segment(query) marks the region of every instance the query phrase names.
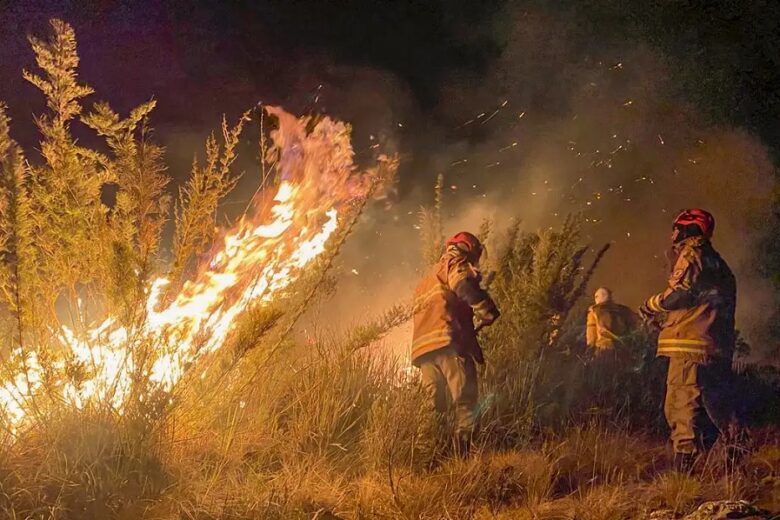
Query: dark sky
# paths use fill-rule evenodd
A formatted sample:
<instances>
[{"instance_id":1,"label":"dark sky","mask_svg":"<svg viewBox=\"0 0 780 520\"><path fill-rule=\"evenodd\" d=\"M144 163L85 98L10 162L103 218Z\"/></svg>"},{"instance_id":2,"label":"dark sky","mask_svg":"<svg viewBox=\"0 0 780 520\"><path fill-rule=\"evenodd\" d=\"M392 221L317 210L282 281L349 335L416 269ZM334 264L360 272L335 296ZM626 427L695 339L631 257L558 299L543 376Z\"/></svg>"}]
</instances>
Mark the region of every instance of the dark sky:
<instances>
[{"instance_id":1,"label":"dark sky","mask_svg":"<svg viewBox=\"0 0 780 520\"><path fill-rule=\"evenodd\" d=\"M491 29L502 2L475 3L471 2L184 2L180 1L96 2L64 2L37 0L2 1L0 73L4 80L0 88L0 96L12 105L13 113L22 113L35 94L21 81L20 68L32 66L32 57L25 34L45 34L47 19L57 16L75 27L79 43L82 77L122 110L152 95L160 100L157 119L168 125L211 125L222 112L235 113L259 101L285 104L296 110L306 109L317 86L328 79L332 65L365 66L389 71L408 84L423 106L434 105L442 74L460 68L477 69L485 66L498 51L499 40Z\"/></svg>"},{"instance_id":2,"label":"dark sky","mask_svg":"<svg viewBox=\"0 0 780 520\"><path fill-rule=\"evenodd\" d=\"M24 118L34 106L32 90L20 80L20 67L31 65L32 58L24 34L45 32L47 19L57 15L76 27L82 58L82 76L121 110L153 95L161 101L155 120L166 126L211 126L222 112L235 113L259 100L283 103L293 109L305 109L318 84L328 80L329 70L334 64L367 67L389 71L410 91L424 116L435 117L443 80L460 71L476 72L488 68L506 44L510 12L533 10L572 20L569 38L581 40L584 54L595 44L601 46L633 40L658 49L668 58L682 92L712 116L756 131L775 151L780 147L780 35L780 3L754 0L686 0L662 2L606 0L508 2L504 0L471 1L453 0L413 1L257 1L253 2L111 1L2 0L0 22L0 98L12 105L12 115Z\"/></svg>"}]
</instances>

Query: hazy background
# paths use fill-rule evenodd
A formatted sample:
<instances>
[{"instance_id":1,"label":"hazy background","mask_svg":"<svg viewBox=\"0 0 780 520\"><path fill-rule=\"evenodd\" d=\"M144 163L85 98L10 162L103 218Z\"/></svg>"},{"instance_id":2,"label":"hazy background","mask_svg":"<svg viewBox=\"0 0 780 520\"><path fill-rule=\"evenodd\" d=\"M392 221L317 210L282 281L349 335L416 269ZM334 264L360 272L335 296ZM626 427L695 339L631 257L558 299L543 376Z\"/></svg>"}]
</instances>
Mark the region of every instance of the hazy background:
<instances>
[{"instance_id":1,"label":"hazy background","mask_svg":"<svg viewBox=\"0 0 780 520\"><path fill-rule=\"evenodd\" d=\"M340 289L320 316L346 325L410 295L419 269L419 241L416 228L419 205L431 203L436 174L445 174L446 231L476 230L484 217L493 217L499 230L515 217L529 230L558 225L570 212L584 215L586 238L594 247L614 243L593 282L610 286L620 300L634 307L664 286L670 221L679 208L701 206L713 212L717 220L715 244L736 272L740 286L738 323L758 351L773 353L777 342L770 329L777 306L768 276L775 272L773 192L776 188L775 158L780 145L780 57L780 7L762 2L615 2L607 0L572 2L445 1L417 2L384 2L100 2L0 1L0 99L9 103L15 137L31 150L37 140L30 117L44 108L41 97L21 79L21 68L34 66L25 34L45 32L47 19L56 15L73 24L79 37L82 79L98 91L90 100L108 99L121 112L153 96L159 101L153 120L158 139L167 147L171 176L184 179L196 149L225 112L230 119L259 102L277 103L297 112L325 112L353 123L358 160L370 158L376 145L402 155L398 184L390 198L371 207L343 254ZM246 133L245 178L225 209L228 215L242 209L257 185L253 131ZM391 342L402 343L407 334L402 330Z\"/></svg>"}]
</instances>

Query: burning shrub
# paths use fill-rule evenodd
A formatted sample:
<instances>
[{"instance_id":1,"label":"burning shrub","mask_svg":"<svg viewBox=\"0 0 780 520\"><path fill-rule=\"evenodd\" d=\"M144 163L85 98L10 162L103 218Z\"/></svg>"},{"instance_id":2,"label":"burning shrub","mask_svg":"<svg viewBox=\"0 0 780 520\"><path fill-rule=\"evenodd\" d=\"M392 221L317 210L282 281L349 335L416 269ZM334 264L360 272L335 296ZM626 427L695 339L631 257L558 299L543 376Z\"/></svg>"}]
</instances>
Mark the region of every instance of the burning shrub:
<instances>
[{"instance_id":1,"label":"burning shrub","mask_svg":"<svg viewBox=\"0 0 780 520\"><path fill-rule=\"evenodd\" d=\"M172 266L165 278L159 271L160 236L170 206L162 149L153 143L147 120L156 103L144 103L123 119L105 103L97 103L90 114L83 114L82 102L93 90L78 82L75 34L68 24L54 19L50 40L30 39L42 74L25 72L25 77L46 95L48 112L36 119L41 135L42 162L28 161L10 135L5 109L0 105L0 295L4 308L2 334L10 348L1 354L0 414L11 451L37 445L40 450L24 454L32 461L68 454L67 466L52 468L53 479L116 512L111 497L89 486L111 486L113 472L127 484L145 482L147 467L143 453L153 453L156 442L178 442L199 423L240 424L234 412L245 408L245 401L219 399L219 413L205 413L185 387L199 380L224 385L236 395L240 387L235 373L247 374L244 359L268 335L266 362L289 341L289 333L325 281L333 258L372 193L395 171L396 161L384 157L369 171L359 172L353 163L349 126L326 117L299 119L275 107L264 109L278 121L263 155L279 184L263 186L250 211L226 231L214 232L218 204L237 183L231 168L247 112L232 129L223 120L221 140L208 137L204 164L197 162L178 199ZM365 359L331 352L308 367L299 367L310 379L288 380L265 413L274 414L275 428L264 432L285 440L284 449L308 451L316 455L355 447L382 378ZM62 417L85 426L79 433L93 441L66 445L31 442L56 433ZM79 120L105 139L107 153L81 147L70 131ZM229 469L224 449L212 451L201 445L205 471L215 475ZM32 497L20 512L70 495ZM109 184L117 194L111 208L100 197ZM79 499L62 505L63 515L77 514ZM19 485L35 485L34 479L19 476ZM333 392L323 394L321 384L334 383ZM178 452L174 449L163 458L172 463ZM216 437L233 443L231 435Z\"/></svg>"},{"instance_id":2,"label":"burning shrub","mask_svg":"<svg viewBox=\"0 0 780 520\"><path fill-rule=\"evenodd\" d=\"M324 252L331 237L342 241L366 200L394 167L393 160L385 160L374 170L359 174L354 166L348 126L325 117L298 119L278 108L265 108L278 122L265 158L274 160L279 186L262 186L275 195L256 200L251 212L216 239L214 221L219 201L233 189L238 178L231 172L241 131L250 114L243 114L234 128L222 123L222 145L214 135L207 139L205 164L195 161L191 177L179 193L172 267L166 279L153 271L169 200L161 149L151 142L147 120L156 103L144 103L123 120L104 102L80 119L105 139L110 155L80 147L69 130L82 112L82 101L93 89L78 83L75 35L69 25L55 19L51 40L30 39L43 75L25 72L25 77L47 96L49 112L36 119L42 136L43 164L28 167L17 145L9 138L7 117L0 117L0 135L4 181L1 230L4 299L11 316L6 333L14 347L6 356L7 383L0 389L0 401L11 430L34 414L43 419L49 408L65 403L77 408L102 407L121 413L130 396L172 391L192 364L223 346L237 317L253 305L284 297L291 283ZM101 201L101 189L110 182L117 187L116 204L111 209ZM212 248L208 261L195 268L194 258Z\"/></svg>"}]
</instances>

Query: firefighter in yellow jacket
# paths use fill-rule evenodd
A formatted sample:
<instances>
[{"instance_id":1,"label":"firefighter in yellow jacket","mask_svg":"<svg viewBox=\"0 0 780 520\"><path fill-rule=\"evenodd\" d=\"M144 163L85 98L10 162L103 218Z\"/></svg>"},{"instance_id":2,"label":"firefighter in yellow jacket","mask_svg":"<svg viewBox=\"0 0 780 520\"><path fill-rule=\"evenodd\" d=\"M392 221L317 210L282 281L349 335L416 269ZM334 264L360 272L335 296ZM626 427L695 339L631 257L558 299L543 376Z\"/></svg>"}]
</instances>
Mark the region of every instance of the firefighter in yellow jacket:
<instances>
[{"instance_id":1,"label":"firefighter in yellow jacket","mask_svg":"<svg viewBox=\"0 0 780 520\"><path fill-rule=\"evenodd\" d=\"M463 231L447 240L445 254L419 284L415 292L414 313L414 328L411 357L412 363L420 369L423 386L432 398L436 410L441 413L446 412L448 399L455 407L457 448L461 454L468 453L477 418L478 391L476 363L484 363L483 354L477 339L477 329L491 324L498 318L499 313L492 299L480 285L481 278L477 266L482 253L482 245L474 235Z\"/></svg>"},{"instance_id":2,"label":"firefighter in yellow jacket","mask_svg":"<svg viewBox=\"0 0 780 520\"><path fill-rule=\"evenodd\" d=\"M681 212L674 221L672 239L672 270L666 290L650 298L640 309L640 314L646 321L656 323L660 327L657 355L669 358L666 395L664 409L675 454L675 467L678 471L689 472L698 454L712 445L719 434L729 447L736 443L739 431L735 413L734 376L731 366L735 342L736 281L728 265L711 245L715 222L711 214L701 209L690 209Z\"/></svg>"},{"instance_id":3,"label":"firefighter in yellow jacket","mask_svg":"<svg viewBox=\"0 0 780 520\"><path fill-rule=\"evenodd\" d=\"M621 342L626 336L636 329L638 322L637 317L629 307L616 303L613 299L611 290L605 287L601 287L595 292L593 305L588 309L586 333L587 345L597 354L614 350L617 343Z\"/></svg>"}]
</instances>

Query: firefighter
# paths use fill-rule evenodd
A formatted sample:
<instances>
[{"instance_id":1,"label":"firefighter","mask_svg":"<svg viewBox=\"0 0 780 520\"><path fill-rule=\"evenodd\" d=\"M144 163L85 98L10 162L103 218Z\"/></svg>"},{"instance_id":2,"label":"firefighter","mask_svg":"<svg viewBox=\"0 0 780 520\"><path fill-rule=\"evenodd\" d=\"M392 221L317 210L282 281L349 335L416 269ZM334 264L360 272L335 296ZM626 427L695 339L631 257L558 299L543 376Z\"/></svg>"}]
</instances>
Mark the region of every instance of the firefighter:
<instances>
[{"instance_id":1,"label":"firefighter","mask_svg":"<svg viewBox=\"0 0 780 520\"><path fill-rule=\"evenodd\" d=\"M466 455L469 451L477 420L478 389L476 363L484 363L482 351L477 339L478 330L493 323L500 315L496 305L480 284L481 277L477 268L483 249L479 240L469 232L460 232L449 239L442 257L422 280L416 289L414 307L414 327L411 357L412 363L420 369L423 387L430 396L437 412L446 413L448 400L454 405L456 422L455 443L459 455Z\"/></svg>"},{"instance_id":2,"label":"firefighter","mask_svg":"<svg viewBox=\"0 0 780 520\"><path fill-rule=\"evenodd\" d=\"M639 325L639 320L630 308L615 302L610 289L601 286L594 294L594 304L588 309L586 335L589 358L585 371L585 377L587 394L590 398L590 406L604 410L618 410L630 400L630 394L624 391L625 378L623 376L633 364L630 337Z\"/></svg>"},{"instance_id":3,"label":"firefighter","mask_svg":"<svg viewBox=\"0 0 780 520\"><path fill-rule=\"evenodd\" d=\"M713 215L701 209L689 209L681 212L673 222L671 258L673 267L665 290L647 300L640 309L640 314L646 322L658 324L659 332L657 356L668 357L667 382L664 412L671 431L675 469L681 472L690 472L698 455L711 447L718 435L730 447L729 454L736 453L735 443L738 439L739 430L735 415L734 376L731 366L735 343L736 280L731 270L711 244L715 223Z\"/></svg>"},{"instance_id":4,"label":"firefighter","mask_svg":"<svg viewBox=\"0 0 780 520\"><path fill-rule=\"evenodd\" d=\"M593 305L588 309L586 334L587 344L595 354L599 354L609 351L614 351L616 344L622 342L625 337L635 330L638 324L636 315L629 307L614 302L611 290L605 287L601 287L595 292Z\"/></svg>"}]
</instances>

